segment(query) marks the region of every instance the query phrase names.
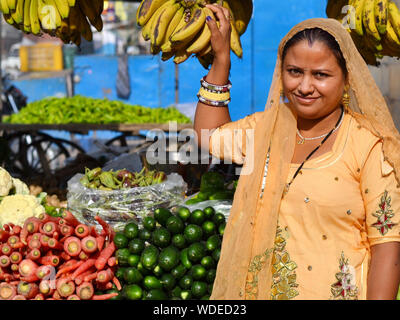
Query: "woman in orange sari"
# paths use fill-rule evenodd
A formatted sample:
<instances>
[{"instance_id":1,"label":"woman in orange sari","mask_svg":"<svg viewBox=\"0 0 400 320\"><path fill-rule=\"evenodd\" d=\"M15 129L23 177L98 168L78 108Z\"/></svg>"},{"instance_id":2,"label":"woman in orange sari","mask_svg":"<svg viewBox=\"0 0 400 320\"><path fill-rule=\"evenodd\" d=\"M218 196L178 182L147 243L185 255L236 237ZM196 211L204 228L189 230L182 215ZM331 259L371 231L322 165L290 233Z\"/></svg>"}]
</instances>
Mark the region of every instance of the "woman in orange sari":
<instances>
[{"instance_id":1,"label":"woman in orange sari","mask_svg":"<svg viewBox=\"0 0 400 320\"><path fill-rule=\"evenodd\" d=\"M400 135L395 127L387 106L364 61L358 52L349 34L338 21L330 19L310 19L295 26L281 42L274 75L265 110L231 123L228 109L230 82L229 36L230 32L229 13L219 5L209 5L220 22L219 28L213 19L206 19L212 33L212 42L215 58L208 75L203 79L194 124L200 146L208 149L216 157L231 160L249 169L241 175L225 231L211 299L396 299L400 278ZM211 130L210 140L200 135L203 129Z\"/></svg>"}]
</instances>

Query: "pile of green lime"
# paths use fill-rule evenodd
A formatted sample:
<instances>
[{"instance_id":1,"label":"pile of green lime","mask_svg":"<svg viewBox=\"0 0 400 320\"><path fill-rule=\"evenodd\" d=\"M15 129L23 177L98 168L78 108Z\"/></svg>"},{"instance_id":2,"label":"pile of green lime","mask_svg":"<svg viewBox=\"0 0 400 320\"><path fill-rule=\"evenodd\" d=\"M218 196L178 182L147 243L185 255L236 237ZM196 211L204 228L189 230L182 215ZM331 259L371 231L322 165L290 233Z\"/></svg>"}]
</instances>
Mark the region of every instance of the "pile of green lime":
<instances>
[{"instance_id":1,"label":"pile of green lime","mask_svg":"<svg viewBox=\"0 0 400 320\"><path fill-rule=\"evenodd\" d=\"M187 207L181 207L174 213L164 208L159 208L154 211L152 216L144 217L141 227L135 222L130 222L126 224L123 231L116 233L114 240L117 249L116 253L117 265L116 275L123 287L121 294L114 299L143 300L178 300L199 299L208 300L211 294L220 254L222 240L226 222L225 216L221 213L216 212L213 207L190 211Z\"/></svg>"}]
</instances>

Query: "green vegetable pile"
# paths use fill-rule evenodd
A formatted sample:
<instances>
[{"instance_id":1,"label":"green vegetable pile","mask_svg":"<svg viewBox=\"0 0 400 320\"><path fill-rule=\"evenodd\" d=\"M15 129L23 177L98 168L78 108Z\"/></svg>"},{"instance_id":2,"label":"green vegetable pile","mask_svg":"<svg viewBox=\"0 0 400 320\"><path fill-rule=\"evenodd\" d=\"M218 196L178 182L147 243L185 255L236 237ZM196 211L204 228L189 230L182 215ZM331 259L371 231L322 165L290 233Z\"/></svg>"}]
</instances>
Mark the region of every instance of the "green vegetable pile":
<instances>
[{"instance_id":1,"label":"green vegetable pile","mask_svg":"<svg viewBox=\"0 0 400 320\"><path fill-rule=\"evenodd\" d=\"M139 172L134 172L124 169L118 170L114 172L113 170L108 171L104 171L99 167L98 167L91 170L85 167L85 175L80 179L80 183L85 187L93 189L104 190L108 191L124 189L136 187L144 187L149 186L163 182L167 177L163 171L149 170L145 167Z\"/></svg>"},{"instance_id":2,"label":"green vegetable pile","mask_svg":"<svg viewBox=\"0 0 400 320\"><path fill-rule=\"evenodd\" d=\"M116 276L120 281L123 288L121 294L115 299L134 300L168 300L209 299L216 274L216 269L219 258L223 234L226 222L223 214L217 212L211 207L191 211L186 207L179 207L176 213L164 208L154 209L154 216L148 216L144 218L140 227L134 222L129 222L121 232L117 232L113 240L117 249L116 253L117 265Z\"/></svg>"},{"instance_id":3,"label":"green vegetable pile","mask_svg":"<svg viewBox=\"0 0 400 320\"><path fill-rule=\"evenodd\" d=\"M126 124L133 124L153 123L160 124L175 121L179 123L191 123L190 119L178 111L175 107L161 108L153 108L136 105L132 105L126 104L120 101L113 101L106 99L98 99L78 95L68 98L47 98L30 103L19 111L19 113L4 117L3 122L17 124L61 124L80 123L103 124L111 124L115 123Z\"/></svg>"},{"instance_id":4,"label":"green vegetable pile","mask_svg":"<svg viewBox=\"0 0 400 320\"><path fill-rule=\"evenodd\" d=\"M235 192L238 180L236 180L231 183L225 184L223 176L217 172L210 172L205 173L201 176L200 191L193 197L185 202L186 205L190 205L209 200L232 200Z\"/></svg>"}]
</instances>

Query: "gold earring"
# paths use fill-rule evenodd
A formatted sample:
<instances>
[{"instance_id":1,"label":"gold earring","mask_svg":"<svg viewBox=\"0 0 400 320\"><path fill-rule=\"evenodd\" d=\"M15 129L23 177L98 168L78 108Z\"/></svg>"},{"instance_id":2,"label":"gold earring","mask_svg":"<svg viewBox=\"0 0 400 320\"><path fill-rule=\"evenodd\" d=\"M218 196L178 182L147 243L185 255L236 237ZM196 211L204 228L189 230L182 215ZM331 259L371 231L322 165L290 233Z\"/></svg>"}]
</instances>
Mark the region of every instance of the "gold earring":
<instances>
[{"instance_id":1,"label":"gold earring","mask_svg":"<svg viewBox=\"0 0 400 320\"><path fill-rule=\"evenodd\" d=\"M348 90L349 89L345 89L345 91L343 95L342 102L343 105L345 109L348 109L350 104L350 96Z\"/></svg>"}]
</instances>

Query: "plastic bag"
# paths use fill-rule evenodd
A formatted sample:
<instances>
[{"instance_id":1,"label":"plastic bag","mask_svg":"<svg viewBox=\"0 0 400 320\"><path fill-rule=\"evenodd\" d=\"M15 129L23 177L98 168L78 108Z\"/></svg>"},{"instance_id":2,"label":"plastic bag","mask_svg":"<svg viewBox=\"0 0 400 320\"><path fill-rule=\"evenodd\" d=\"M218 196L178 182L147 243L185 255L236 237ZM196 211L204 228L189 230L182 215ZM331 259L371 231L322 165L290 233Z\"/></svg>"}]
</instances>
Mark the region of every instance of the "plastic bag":
<instances>
[{"instance_id":1,"label":"plastic bag","mask_svg":"<svg viewBox=\"0 0 400 320\"><path fill-rule=\"evenodd\" d=\"M207 200L201 202L190 205L184 204L183 205L188 208L191 212L197 209L203 210L204 208L209 207L209 206L214 208L215 212L218 212L223 214L227 220L230 214L230 209L231 211L233 201L231 200ZM186 201L185 202L189 200L189 198L188 198L184 200Z\"/></svg>"},{"instance_id":2,"label":"plastic bag","mask_svg":"<svg viewBox=\"0 0 400 320\"><path fill-rule=\"evenodd\" d=\"M143 217L151 214L155 209L160 207L169 208L182 204L187 188L187 184L179 174L175 173L171 173L164 182L146 187L137 187L128 189L108 191L85 188L79 181L83 174L77 174L68 181L68 186L67 201L69 210L83 223L97 225L94 216L98 215L116 230L121 230L124 225L129 221L135 220L140 224Z\"/></svg>"}]
</instances>

